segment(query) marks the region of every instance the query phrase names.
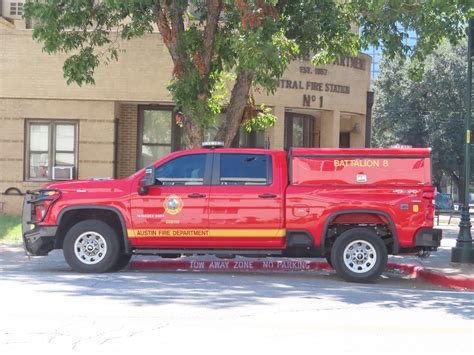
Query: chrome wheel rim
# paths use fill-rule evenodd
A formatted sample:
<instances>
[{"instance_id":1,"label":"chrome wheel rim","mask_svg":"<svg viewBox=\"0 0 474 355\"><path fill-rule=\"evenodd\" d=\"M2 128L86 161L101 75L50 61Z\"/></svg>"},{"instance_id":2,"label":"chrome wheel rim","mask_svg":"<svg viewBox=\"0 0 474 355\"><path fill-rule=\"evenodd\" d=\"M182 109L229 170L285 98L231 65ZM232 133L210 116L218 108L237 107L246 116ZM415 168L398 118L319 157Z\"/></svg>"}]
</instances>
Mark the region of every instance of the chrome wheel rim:
<instances>
[{"instance_id":1,"label":"chrome wheel rim","mask_svg":"<svg viewBox=\"0 0 474 355\"><path fill-rule=\"evenodd\" d=\"M345 264L347 268L353 272L358 274L367 272L374 268L377 260L377 252L372 244L364 240L357 240L350 243L344 250L343 258Z\"/></svg>"},{"instance_id":2,"label":"chrome wheel rim","mask_svg":"<svg viewBox=\"0 0 474 355\"><path fill-rule=\"evenodd\" d=\"M89 265L93 265L98 263L103 260L107 252L107 244L103 236L96 232L89 231L84 233L83 233L77 238L75 242L74 247L75 256L83 263Z\"/></svg>"}]
</instances>

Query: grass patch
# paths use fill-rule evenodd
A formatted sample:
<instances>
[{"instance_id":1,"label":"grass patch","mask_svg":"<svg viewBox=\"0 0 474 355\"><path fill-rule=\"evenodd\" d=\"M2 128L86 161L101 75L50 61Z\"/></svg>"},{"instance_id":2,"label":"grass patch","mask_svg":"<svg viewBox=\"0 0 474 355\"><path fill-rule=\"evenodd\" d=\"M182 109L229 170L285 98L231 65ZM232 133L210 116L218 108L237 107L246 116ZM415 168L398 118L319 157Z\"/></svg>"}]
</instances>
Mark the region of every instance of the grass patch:
<instances>
[{"instance_id":1,"label":"grass patch","mask_svg":"<svg viewBox=\"0 0 474 355\"><path fill-rule=\"evenodd\" d=\"M4 215L0 215L0 243L15 244L22 244L21 237L21 217L17 216Z\"/></svg>"}]
</instances>

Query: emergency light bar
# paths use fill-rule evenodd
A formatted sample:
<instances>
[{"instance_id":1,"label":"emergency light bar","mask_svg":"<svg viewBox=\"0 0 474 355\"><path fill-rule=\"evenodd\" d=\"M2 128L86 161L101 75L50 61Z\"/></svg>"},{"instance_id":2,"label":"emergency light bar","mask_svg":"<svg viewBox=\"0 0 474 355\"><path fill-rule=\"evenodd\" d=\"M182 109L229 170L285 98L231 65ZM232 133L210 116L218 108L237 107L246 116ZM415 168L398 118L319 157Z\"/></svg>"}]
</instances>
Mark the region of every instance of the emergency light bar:
<instances>
[{"instance_id":1,"label":"emergency light bar","mask_svg":"<svg viewBox=\"0 0 474 355\"><path fill-rule=\"evenodd\" d=\"M203 148L213 149L218 148L224 148L224 142L218 141L210 141L208 142L203 142L202 145Z\"/></svg>"}]
</instances>

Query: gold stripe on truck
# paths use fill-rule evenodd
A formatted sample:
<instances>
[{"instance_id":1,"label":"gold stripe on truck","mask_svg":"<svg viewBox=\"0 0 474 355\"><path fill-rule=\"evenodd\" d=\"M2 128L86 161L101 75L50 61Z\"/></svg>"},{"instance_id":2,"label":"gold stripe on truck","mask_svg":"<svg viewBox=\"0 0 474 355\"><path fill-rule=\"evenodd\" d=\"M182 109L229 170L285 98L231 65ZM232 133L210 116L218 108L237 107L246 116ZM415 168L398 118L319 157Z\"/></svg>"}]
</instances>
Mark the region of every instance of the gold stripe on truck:
<instances>
[{"instance_id":1,"label":"gold stripe on truck","mask_svg":"<svg viewBox=\"0 0 474 355\"><path fill-rule=\"evenodd\" d=\"M142 238L165 237L209 237L216 238L220 237L239 238L243 237L270 238L284 237L286 234L286 229L207 229L129 229L127 230L129 238Z\"/></svg>"}]
</instances>

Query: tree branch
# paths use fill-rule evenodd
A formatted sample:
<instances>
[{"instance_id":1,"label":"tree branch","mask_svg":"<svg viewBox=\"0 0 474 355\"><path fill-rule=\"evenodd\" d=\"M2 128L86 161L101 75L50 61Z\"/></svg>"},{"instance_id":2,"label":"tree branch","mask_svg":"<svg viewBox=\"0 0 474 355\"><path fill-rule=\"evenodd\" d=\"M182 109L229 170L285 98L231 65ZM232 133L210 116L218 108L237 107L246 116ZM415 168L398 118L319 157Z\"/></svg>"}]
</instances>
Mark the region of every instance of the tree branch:
<instances>
[{"instance_id":1,"label":"tree branch","mask_svg":"<svg viewBox=\"0 0 474 355\"><path fill-rule=\"evenodd\" d=\"M215 38L218 26L219 19L222 8L222 4L221 0L208 0L207 6L208 12L206 24L204 31L203 42L203 73L201 73L202 77L208 76L211 70L212 58L214 48Z\"/></svg>"},{"instance_id":2,"label":"tree branch","mask_svg":"<svg viewBox=\"0 0 474 355\"><path fill-rule=\"evenodd\" d=\"M243 114L248 101L249 92L252 82L252 75L250 71L246 70L241 70L238 74L233 88L231 94L231 99L227 108L225 120L221 124L218 132L216 136L216 140L224 142L225 147L229 147L231 144L233 139L239 130Z\"/></svg>"},{"instance_id":3,"label":"tree branch","mask_svg":"<svg viewBox=\"0 0 474 355\"><path fill-rule=\"evenodd\" d=\"M164 44L166 45L170 53L172 59L176 68L176 66L180 65L181 61L178 54L177 48L180 35L184 30L183 11L178 11L176 1L173 1L171 5L173 8L166 4L166 2L162 5L158 2L154 9L155 21L162 36Z\"/></svg>"}]
</instances>

